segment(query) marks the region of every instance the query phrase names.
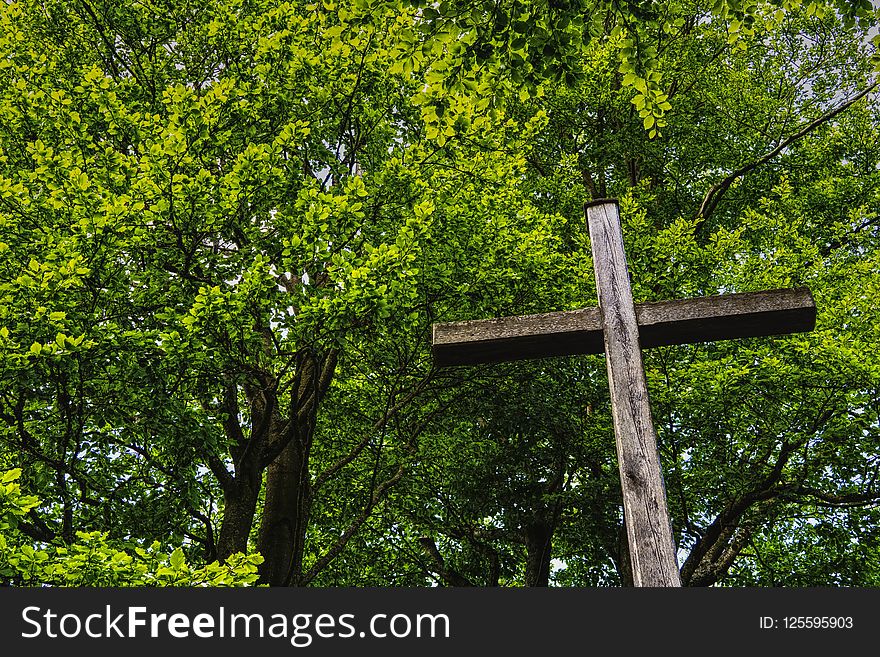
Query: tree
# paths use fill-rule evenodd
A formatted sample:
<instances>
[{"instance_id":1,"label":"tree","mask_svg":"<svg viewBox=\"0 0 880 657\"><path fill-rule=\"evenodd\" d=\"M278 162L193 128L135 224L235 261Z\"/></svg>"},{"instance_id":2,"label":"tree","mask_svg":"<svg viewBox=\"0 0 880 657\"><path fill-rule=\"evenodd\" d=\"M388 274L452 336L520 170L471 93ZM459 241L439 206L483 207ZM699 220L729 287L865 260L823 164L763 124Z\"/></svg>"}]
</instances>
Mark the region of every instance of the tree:
<instances>
[{"instance_id":1,"label":"tree","mask_svg":"<svg viewBox=\"0 0 880 657\"><path fill-rule=\"evenodd\" d=\"M79 532L106 532L108 542L160 539L165 552L181 546L192 563L259 551L262 581L273 584L618 583L628 579L600 358L485 371L438 371L427 352L431 322L572 308L594 303L582 202L611 194L621 197L636 292L642 300L809 282L820 303L820 331L809 337L659 350L647 360L670 496L688 584L778 581L783 526L820 527L843 516L860 525L876 501L870 455L876 429L876 369L870 358L873 296L845 287L857 276L874 276L876 149L862 135L877 134L864 3L550 3L285 3L227 0L211 5L78 2L4 4L0 45L0 461L22 469L22 487L46 502L28 508L17 528L37 546L76 545ZM837 540L840 563L854 564L852 552ZM835 569L806 558L824 578ZM845 581L872 581L867 569Z\"/></svg>"},{"instance_id":2,"label":"tree","mask_svg":"<svg viewBox=\"0 0 880 657\"><path fill-rule=\"evenodd\" d=\"M131 543L120 545L99 532L79 532L75 541L47 546L47 549L34 549L28 535L20 530L24 520L41 503L37 497L22 494L18 480L22 473L18 468L4 472L0 480L0 558L0 580L5 585L106 586L247 586L257 579L257 566L261 561L261 556L236 554L223 563L216 562L194 568L187 564L184 552L178 547L170 555L162 554L158 540L146 547Z\"/></svg>"},{"instance_id":3,"label":"tree","mask_svg":"<svg viewBox=\"0 0 880 657\"><path fill-rule=\"evenodd\" d=\"M408 100L418 83L392 72L393 45L415 16L409 9L379 14L342 40L345 13L296 5L221 5L200 13L189 7L99 6L60 3L47 8L6 5L7 86L4 178L6 267L4 434L12 460L25 463L30 485L62 504L56 517L35 517L33 539L72 541L77 528L180 537L201 545L208 560L246 550L254 532L267 582L305 584L332 560L404 473L407 448L421 428L389 425L431 381L422 345L436 288L446 304L483 305L456 282L484 273L499 290L518 274L470 248L466 260L452 266L450 234L486 243L499 230L510 245L528 232L505 216L488 217L495 204L515 199L518 159L501 157L498 150L517 136L499 117L493 136L443 149L423 139ZM360 459L371 465L361 470L366 500L335 536L305 559L307 532L322 487ZM328 445L314 445L320 408L332 387L371 402L342 436L328 428ZM465 203L483 211L473 218L460 212ZM525 210L520 222L536 222L536 213ZM376 363L379 373L362 372L363 363ZM479 184L468 184L480 163Z\"/></svg>"},{"instance_id":4,"label":"tree","mask_svg":"<svg viewBox=\"0 0 880 657\"><path fill-rule=\"evenodd\" d=\"M632 274L637 297L650 300L807 284L815 291L820 309L819 330L808 336L654 350L647 358L656 419L686 585L705 585L723 581L732 568L737 574L728 582L780 581L805 581L804 576L783 580L765 550L780 558L781 545L776 523L817 535L841 522L861 524L877 503L875 445L876 364L869 358L853 364L849 343L860 353L871 322L858 300L870 297L856 281L872 270L873 247L875 162L864 136L877 132L866 100L875 87L861 44L843 31L833 14L818 15L810 8L788 15L778 28L745 46L708 22L693 21L666 47L662 69L677 73L668 83L675 109L667 114L666 140L645 141L636 109L613 66L613 43L595 44L583 62L582 86L548 90L545 97L523 105L520 116L546 110L550 121L531 157L535 196L568 217L578 216L583 197L622 196ZM837 542L834 557L848 569L845 575L812 551L814 582L854 582L851 562ZM559 572L560 581L604 581L594 570L585 572L575 558L575 573ZM534 408L521 412L516 402L501 413L525 427ZM854 554L875 553L877 546L868 533L851 549ZM614 555L615 535L605 531L603 555ZM578 535L580 554L590 553L591 539ZM566 555L567 539L559 534L553 548ZM617 577L626 582L626 563L617 561ZM859 577L874 582L872 568L862 567ZM768 546L755 536L774 533ZM560 397L556 392L547 403L554 409Z\"/></svg>"}]
</instances>

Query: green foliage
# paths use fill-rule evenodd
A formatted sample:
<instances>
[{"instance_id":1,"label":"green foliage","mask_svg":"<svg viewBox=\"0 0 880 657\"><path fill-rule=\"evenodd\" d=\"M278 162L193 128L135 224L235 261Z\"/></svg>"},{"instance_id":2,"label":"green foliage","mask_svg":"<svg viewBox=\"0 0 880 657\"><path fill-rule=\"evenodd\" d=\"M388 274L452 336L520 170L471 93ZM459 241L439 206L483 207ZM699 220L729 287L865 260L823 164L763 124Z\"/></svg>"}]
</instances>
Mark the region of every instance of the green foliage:
<instances>
[{"instance_id":1,"label":"green foliage","mask_svg":"<svg viewBox=\"0 0 880 657\"><path fill-rule=\"evenodd\" d=\"M182 549L177 547L169 555L156 540L146 548L110 540L105 532L77 532L77 541L68 545L46 545L35 548L17 528L20 521L40 505L37 497L22 495L18 481L22 471L14 469L3 472L0 487L0 581L27 586L90 586L111 587L134 586L245 586L253 584L257 578L256 570L263 558L259 555L235 554L225 561L196 566L188 564Z\"/></svg>"},{"instance_id":2,"label":"green foliage","mask_svg":"<svg viewBox=\"0 0 880 657\"><path fill-rule=\"evenodd\" d=\"M3 482L4 577L13 583L175 585L251 583L259 557L226 556L268 546L276 528L294 526L290 556L266 548L264 565L283 561L296 584L617 584L626 581L616 468L602 358L566 359L488 369L437 371L427 349L432 322L581 308L596 302L582 202L608 196L620 198L634 291L639 301L809 284L820 308L818 330L808 335L657 349L645 356L674 521L689 583L875 582L877 542L867 527L876 506L878 364L877 106L871 94L836 114L835 107L874 85L876 50L867 38L876 14L861 0L789 0L501 2L358 0L352 2L78 3L7 2L0 11L0 467L16 473ZM856 545L835 528L843 520L865 534ZM805 575L779 579L794 567Z\"/></svg>"}]
</instances>

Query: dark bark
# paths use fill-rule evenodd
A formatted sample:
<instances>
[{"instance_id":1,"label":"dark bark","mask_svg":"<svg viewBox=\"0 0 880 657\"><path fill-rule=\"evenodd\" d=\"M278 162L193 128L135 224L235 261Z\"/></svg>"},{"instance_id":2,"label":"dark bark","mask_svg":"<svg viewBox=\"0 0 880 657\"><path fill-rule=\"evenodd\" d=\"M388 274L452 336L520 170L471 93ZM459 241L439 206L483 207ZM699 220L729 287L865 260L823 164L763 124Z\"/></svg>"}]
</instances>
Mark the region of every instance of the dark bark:
<instances>
[{"instance_id":1,"label":"dark bark","mask_svg":"<svg viewBox=\"0 0 880 657\"><path fill-rule=\"evenodd\" d=\"M265 444L269 424L267 417L275 412L274 392L271 385L263 385L264 389L258 392L249 385L244 388L250 401L251 425L249 435L245 436L240 423L239 386L233 382L225 386L222 404L225 417L223 425L226 436L229 441L229 452L233 462L233 472L229 472L219 458L209 458L209 465L222 487L224 494L224 509L217 546L218 557L222 560L237 552L246 552L256 510L256 505L262 484L262 465L260 461L261 445Z\"/></svg>"},{"instance_id":2,"label":"dark bark","mask_svg":"<svg viewBox=\"0 0 880 657\"><path fill-rule=\"evenodd\" d=\"M260 571L261 581L272 586L297 585L297 575L301 570L304 547L312 500L308 465L312 435L309 431L307 436L299 436L290 442L268 468L266 497L259 539L259 550L265 559Z\"/></svg>"},{"instance_id":3,"label":"dark bark","mask_svg":"<svg viewBox=\"0 0 880 657\"><path fill-rule=\"evenodd\" d=\"M440 579L446 586L461 587L470 587L474 585L471 581L456 570L448 566L439 551L436 544L432 538L428 537L420 537L419 542L423 550L431 560L432 564Z\"/></svg>"},{"instance_id":4,"label":"dark bark","mask_svg":"<svg viewBox=\"0 0 880 657\"><path fill-rule=\"evenodd\" d=\"M694 572L689 575L686 586L699 587L713 586L726 575L736 558L748 543L751 536L751 529L747 527L731 527L726 529L698 565Z\"/></svg>"},{"instance_id":5,"label":"dark bark","mask_svg":"<svg viewBox=\"0 0 880 657\"><path fill-rule=\"evenodd\" d=\"M259 474L255 476L238 476L224 488L224 506L220 533L217 545L217 555L222 561L237 552L247 552L248 539L252 526L261 484Z\"/></svg>"},{"instance_id":6,"label":"dark bark","mask_svg":"<svg viewBox=\"0 0 880 657\"><path fill-rule=\"evenodd\" d=\"M28 519L20 521L18 528L21 532L37 541L46 542L51 542L58 538L56 534L34 510L31 510L26 517Z\"/></svg>"},{"instance_id":7,"label":"dark bark","mask_svg":"<svg viewBox=\"0 0 880 657\"><path fill-rule=\"evenodd\" d=\"M590 195L590 200L597 200L602 197L589 170L584 168L582 171L582 179Z\"/></svg>"},{"instance_id":8,"label":"dark bark","mask_svg":"<svg viewBox=\"0 0 880 657\"><path fill-rule=\"evenodd\" d=\"M329 387L336 365L337 353L331 352L323 357L313 353L302 353L298 359L297 369L291 395L290 416L284 427L274 422L268 443L267 454L271 455L275 449L281 449L268 466L265 503L259 537L259 551L265 559L260 569L261 581L272 586L295 586L300 584L303 557L312 501L311 479L309 461L314 435L318 407Z\"/></svg>"},{"instance_id":9,"label":"dark bark","mask_svg":"<svg viewBox=\"0 0 880 657\"><path fill-rule=\"evenodd\" d=\"M537 521L526 526L524 534L527 555L525 577L525 585L529 587L545 587L549 586L549 581L554 524L542 521Z\"/></svg>"}]
</instances>

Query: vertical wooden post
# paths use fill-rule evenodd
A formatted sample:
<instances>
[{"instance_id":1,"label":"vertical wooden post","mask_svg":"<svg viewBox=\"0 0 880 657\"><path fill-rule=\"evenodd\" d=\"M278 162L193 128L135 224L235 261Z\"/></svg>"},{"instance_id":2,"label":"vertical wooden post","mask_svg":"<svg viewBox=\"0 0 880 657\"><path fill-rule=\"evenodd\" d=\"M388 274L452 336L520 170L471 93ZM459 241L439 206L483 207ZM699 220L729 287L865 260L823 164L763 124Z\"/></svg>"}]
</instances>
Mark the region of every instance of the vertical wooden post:
<instances>
[{"instance_id":1,"label":"vertical wooden post","mask_svg":"<svg viewBox=\"0 0 880 657\"><path fill-rule=\"evenodd\" d=\"M659 458L656 435L652 419L640 348L638 327L625 255L617 201L600 199L585 206L591 240L599 303L603 326L605 349L626 527L635 586L680 586L680 579Z\"/></svg>"}]
</instances>

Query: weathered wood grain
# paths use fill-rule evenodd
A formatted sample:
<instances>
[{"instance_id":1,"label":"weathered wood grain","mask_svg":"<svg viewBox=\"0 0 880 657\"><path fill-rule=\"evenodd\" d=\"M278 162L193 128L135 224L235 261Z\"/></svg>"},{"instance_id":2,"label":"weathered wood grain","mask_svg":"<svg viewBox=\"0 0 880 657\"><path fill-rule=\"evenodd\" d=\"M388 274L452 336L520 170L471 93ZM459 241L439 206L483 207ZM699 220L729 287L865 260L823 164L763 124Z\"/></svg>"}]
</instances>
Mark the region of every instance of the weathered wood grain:
<instances>
[{"instance_id":1,"label":"weathered wood grain","mask_svg":"<svg viewBox=\"0 0 880 657\"><path fill-rule=\"evenodd\" d=\"M603 331L613 419L623 499L624 514L635 586L680 586L680 578L659 457L642 360L638 326L627 266L617 203L612 201L587 204L586 210L594 258L594 265Z\"/></svg>"},{"instance_id":2,"label":"weathered wood grain","mask_svg":"<svg viewBox=\"0 0 880 657\"><path fill-rule=\"evenodd\" d=\"M811 331L815 327L816 307L810 291L806 287L635 304L641 348ZM469 365L555 356L602 353L604 346L600 313L597 306L580 310L481 320L442 323L433 325L432 349L435 363L439 366Z\"/></svg>"},{"instance_id":3,"label":"weathered wood grain","mask_svg":"<svg viewBox=\"0 0 880 657\"><path fill-rule=\"evenodd\" d=\"M580 310L482 320L477 320L435 324L433 328L432 349L435 364L439 366L468 365L553 356L599 353L604 349L601 322L598 306Z\"/></svg>"},{"instance_id":4,"label":"weathered wood grain","mask_svg":"<svg viewBox=\"0 0 880 657\"><path fill-rule=\"evenodd\" d=\"M626 527L635 586L680 586L680 579L640 348L809 331L815 327L816 309L811 293L804 288L767 291L638 304L633 303L617 203L612 200L601 200L585 205L592 245L599 303L597 308L523 316L437 324L433 325L432 348L437 366L466 365L551 356L599 353L605 350Z\"/></svg>"}]
</instances>

